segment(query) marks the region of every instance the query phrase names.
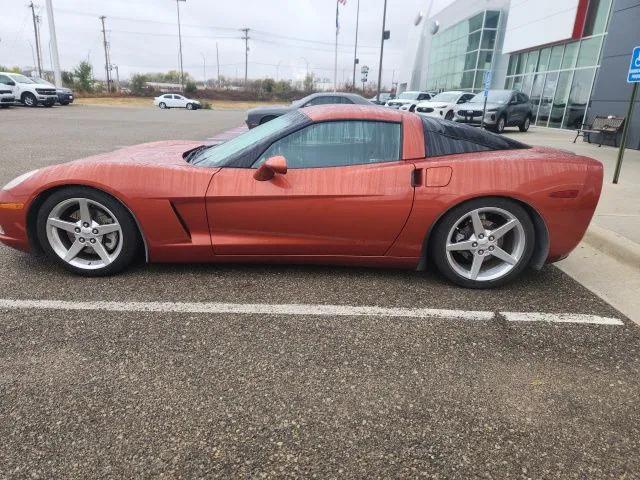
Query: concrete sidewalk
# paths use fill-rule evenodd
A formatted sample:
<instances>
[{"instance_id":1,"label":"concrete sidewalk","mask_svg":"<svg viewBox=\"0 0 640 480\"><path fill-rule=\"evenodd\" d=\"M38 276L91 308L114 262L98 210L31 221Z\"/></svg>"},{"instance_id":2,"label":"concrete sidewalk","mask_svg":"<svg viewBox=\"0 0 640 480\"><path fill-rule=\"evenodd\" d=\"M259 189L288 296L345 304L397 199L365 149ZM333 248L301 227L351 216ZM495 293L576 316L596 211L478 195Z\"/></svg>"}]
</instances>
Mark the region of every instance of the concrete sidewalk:
<instances>
[{"instance_id":1,"label":"concrete sidewalk","mask_svg":"<svg viewBox=\"0 0 640 480\"><path fill-rule=\"evenodd\" d=\"M640 290L640 150L626 150L618 185L612 182L618 152L617 148L583 142L581 137L574 145L575 132L562 130L532 127L527 133L509 131L506 135L532 145L540 145L569 150L581 155L589 156L602 162L605 170L602 194L591 225L581 244L571 256L558 264L561 269L593 291L636 322L640 324L640 298L637 294Z\"/></svg>"}]
</instances>

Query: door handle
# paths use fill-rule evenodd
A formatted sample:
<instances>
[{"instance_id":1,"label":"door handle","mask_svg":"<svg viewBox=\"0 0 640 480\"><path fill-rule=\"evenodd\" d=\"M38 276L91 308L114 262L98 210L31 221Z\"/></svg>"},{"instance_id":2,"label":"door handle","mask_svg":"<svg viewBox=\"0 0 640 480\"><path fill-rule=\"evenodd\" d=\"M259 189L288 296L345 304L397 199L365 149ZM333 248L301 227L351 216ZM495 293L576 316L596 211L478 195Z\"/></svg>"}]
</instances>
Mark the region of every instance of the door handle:
<instances>
[{"instance_id":1,"label":"door handle","mask_svg":"<svg viewBox=\"0 0 640 480\"><path fill-rule=\"evenodd\" d=\"M424 169L422 168L416 168L418 169L414 169L411 173L411 185L412 187L416 187L424 185Z\"/></svg>"}]
</instances>

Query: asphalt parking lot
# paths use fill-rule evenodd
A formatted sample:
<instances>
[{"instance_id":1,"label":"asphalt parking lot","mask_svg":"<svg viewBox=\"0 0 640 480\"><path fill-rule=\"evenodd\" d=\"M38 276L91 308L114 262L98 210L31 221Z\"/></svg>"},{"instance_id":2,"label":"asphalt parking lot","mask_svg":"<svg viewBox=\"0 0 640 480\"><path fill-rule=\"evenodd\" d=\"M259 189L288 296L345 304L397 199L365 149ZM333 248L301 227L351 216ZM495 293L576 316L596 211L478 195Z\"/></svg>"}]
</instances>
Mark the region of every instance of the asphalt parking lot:
<instances>
[{"instance_id":1,"label":"asphalt parking lot","mask_svg":"<svg viewBox=\"0 0 640 480\"><path fill-rule=\"evenodd\" d=\"M531 273L506 288L489 291L471 291L452 286L433 273L351 268L285 266L141 265L117 277L92 279L73 277L45 260L0 247L0 478L245 477L389 478L491 478L628 479L640 477L640 328L552 265ZM188 111L108 107L73 106L49 109L17 108L0 112L5 128L0 129L0 184L31 169L147 141L167 139L205 139L242 123L243 111ZM591 316L619 319L621 324L514 322L508 312L534 312ZM322 306L383 307L378 314L323 313ZM390 309L427 309L420 315L403 315ZM203 301L213 306L209 312L187 307ZM290 313L271 309L275 305L297 305ZM25 301L65 301L58 305ZM8 300L25 300L17 307Z\"/></svg>"}]
</instances>

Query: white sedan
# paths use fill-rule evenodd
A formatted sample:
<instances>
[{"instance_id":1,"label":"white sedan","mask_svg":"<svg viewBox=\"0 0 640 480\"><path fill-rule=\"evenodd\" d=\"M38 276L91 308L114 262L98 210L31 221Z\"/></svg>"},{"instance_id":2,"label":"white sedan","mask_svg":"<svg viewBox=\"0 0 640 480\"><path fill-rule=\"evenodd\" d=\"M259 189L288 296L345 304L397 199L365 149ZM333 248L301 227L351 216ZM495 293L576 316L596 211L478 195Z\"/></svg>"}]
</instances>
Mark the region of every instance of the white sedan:
<instances>
[{"instance_id":1,"label":"white sedan","mask_svg":"<svg viewBox=\"0 0 640 480\"><path fill-rule=\"evenodd\" d=\"M154 98L154 105L158 106L162 109L173 108L185 108L189 110L193 110L201 108L201 105L199 101L187 98L181 95L172 93L173 94L165 94Z\"/></svg>"},{"instance_id":2,"label":"white sedan","mask_svg":"<svg viewBox=\"0 0 640 480\"><path fill-rule=\"evenodd\" d=\"M429 100L418 103L416 107L415 112L421 115L439 118L443 118L447 120L453 120L454 116L454 110L456 105L465 103L475 96L473 93L460 91L450 91L439 93Z\"/></svg>"}]
</instances>

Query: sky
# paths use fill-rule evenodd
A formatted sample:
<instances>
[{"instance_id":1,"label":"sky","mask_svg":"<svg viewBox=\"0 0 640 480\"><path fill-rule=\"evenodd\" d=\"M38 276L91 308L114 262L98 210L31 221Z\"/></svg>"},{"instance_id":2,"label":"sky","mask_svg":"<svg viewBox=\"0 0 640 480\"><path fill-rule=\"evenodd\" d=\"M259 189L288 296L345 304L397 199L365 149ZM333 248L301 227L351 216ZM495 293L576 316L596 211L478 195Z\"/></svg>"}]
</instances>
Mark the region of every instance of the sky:
<instances>
[{"instance_id":1,"label":"sky","mask_svg":"<svg viewBox=\"0 0 640 480\"><path fill-rule=\"evenodd\" d=\"M216 77L216 43L219 51L220 75L244 78L244 43L239 28L250 28L248 78L303 79L308 68L318 77L333 80L336 0L187 0L180 2L183 47L184 69L197 80ZM172 0L52 0L61 66L65 70L70 70L82 60L88 59L94 68L94 77L101 79L105 76L100 16L104 14L112 64L118 65L121 80L135 73L179 70L176 2ZM0 18L0 65L27 67L34 65L31 43L35 47L32 18L27 0L0 0L2 11ZM399 74L407 41L407 32L419 12L427 12L430 1L435 1L433 13L451 0L388 0L387 15L387 29L391 31L391 39L384 44L383 84L389 85ZM380 36L384 0L360 0L360 24L358 40L360 64L370 66L368 82L376 82L380 49ZM340 27L338 57L338 82L351 81L353 73L353 51L358 0L348 0L340 8ZM34 0L36 11L42 15L41 29L44 68L50 70L49 31L44 0Z\"/></svg>"}]
</instances>

